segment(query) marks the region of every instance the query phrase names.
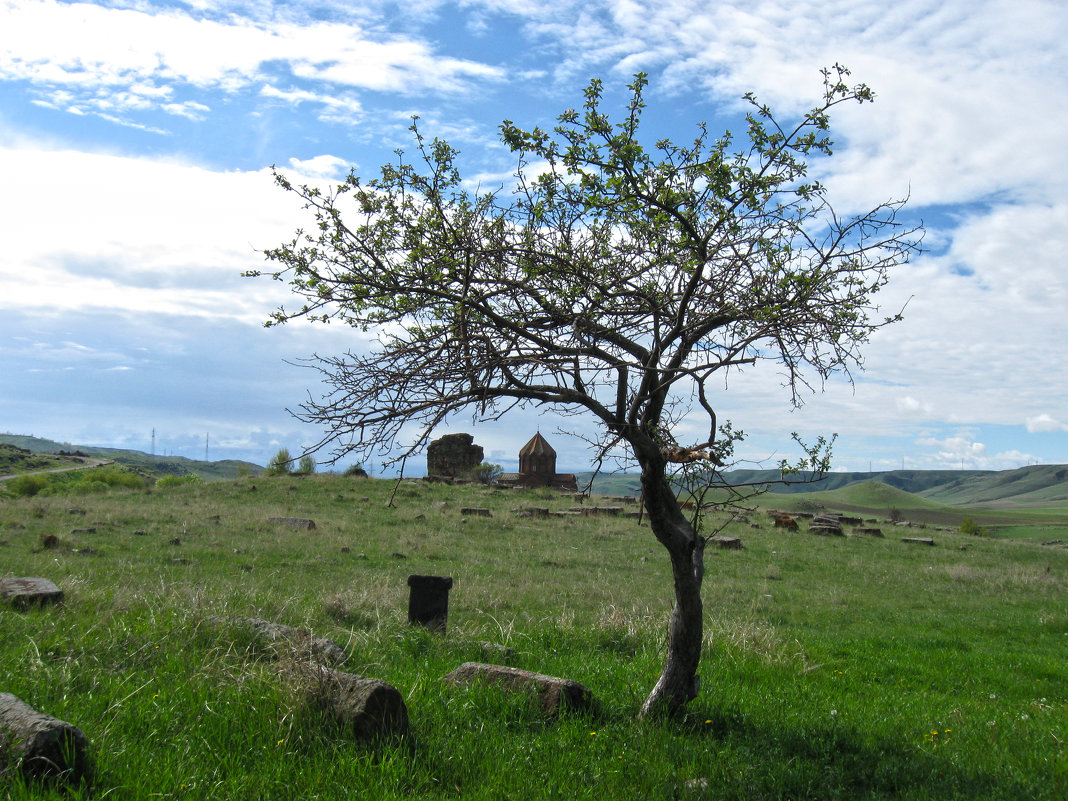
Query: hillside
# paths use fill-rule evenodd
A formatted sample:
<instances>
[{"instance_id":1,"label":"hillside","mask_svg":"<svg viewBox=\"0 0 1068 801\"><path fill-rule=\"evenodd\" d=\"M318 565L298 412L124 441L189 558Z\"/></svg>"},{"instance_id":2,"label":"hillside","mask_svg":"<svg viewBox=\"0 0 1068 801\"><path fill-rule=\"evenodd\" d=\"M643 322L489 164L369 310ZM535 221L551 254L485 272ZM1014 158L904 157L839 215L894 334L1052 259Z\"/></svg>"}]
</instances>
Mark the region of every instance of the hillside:
<instances>
[{"instance_id":1,"label":"hillside","mask_svg":"<svg viewBox=\"0 0 1068 801\"><path fill-rule=\"evenodd\" d=\"M775 496L825 494L856 487L865 487L859 494L853 493L850 497L867 497L873 504L858 504L869 509L890 506L889 500L877 500L877 487L884 486L899 491L891 504L903 508L920 508L924 502L951 507L983 507L991 509L1015 509L1068 507L1068 465L1034 465L1006 471L897 470L877 473L863 472L833 472L816 481L811 474L800 474L781 484L778 470L735 470L724 473L724 481L734 485L766 485L767 491ZM607 495L628 495L640 492L640 479L636 474L599 475L594 482L594 492ZM591 474L578 475L579 485L590 480Z\"/></svg>"},{"instance_id":2,"label":"hillside","mask_svg":"<svg viewBox=\"0 0 1068 801\"><path fill-rule=\"evenodd\" d=\"M35 454L49 454L72 453L113 461L153 476L194 474L206 481L234 478L244 473L259 475L265 470L261 465L237 460L201 461L179 456L157 456L134 450L60 443L47 439L22 435L0 434L0 444L12 445Z\"/></svg>"}]
</instances>

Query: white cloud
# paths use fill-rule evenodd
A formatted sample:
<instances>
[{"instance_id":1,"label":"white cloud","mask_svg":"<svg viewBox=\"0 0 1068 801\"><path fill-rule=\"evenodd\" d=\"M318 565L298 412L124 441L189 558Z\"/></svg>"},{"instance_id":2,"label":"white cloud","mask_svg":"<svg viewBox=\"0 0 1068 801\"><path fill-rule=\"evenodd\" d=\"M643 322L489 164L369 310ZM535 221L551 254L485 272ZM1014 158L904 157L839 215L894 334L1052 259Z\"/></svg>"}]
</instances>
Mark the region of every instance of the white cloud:
<instances>
[{"instance_id":1,"label":"white cloud","mask_svg":"<svg viewBox=\"0 0 1068 801\"><path fill-rule=\"evenodd\" d=\"M231 93L270 83L280 70L327 87L347 87L404 93L463 91L472 82L502 80L501 68L467 59L438 55L427 41L366 31L353 22L254 20L230 16L214 18L176 10L113 8L87 3L62 3L51 0L6 0L0 4L4 25L0 27L0 79L27 81L37 87L39 99L57 108L70 108L102 114L141 111L158 106L188 115L207 108L168 101L177 89L214 90ZM308 93L306 99L329 97L329 92Z\"/></svg>"},{"instance_id":2,"label":"white cloud","mask_svg":"<svg viewBox=\"0 0 1068 801\"><path fill-rule=\"evenodd\" d=\"M1060 422L1047 414L1043 413L1036 416L1028 418L1026 422L1026 428L1029 433L1036 433L1068 431L1068 425Z\"/></svg>"}]
</instances>

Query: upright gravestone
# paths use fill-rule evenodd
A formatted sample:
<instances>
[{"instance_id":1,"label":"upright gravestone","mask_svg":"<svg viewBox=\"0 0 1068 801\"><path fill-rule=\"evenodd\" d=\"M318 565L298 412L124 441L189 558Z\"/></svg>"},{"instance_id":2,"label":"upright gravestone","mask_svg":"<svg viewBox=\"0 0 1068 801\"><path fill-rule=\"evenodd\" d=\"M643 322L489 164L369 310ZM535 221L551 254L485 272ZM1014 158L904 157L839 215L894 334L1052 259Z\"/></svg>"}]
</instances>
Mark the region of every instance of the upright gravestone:
<instances>
[{"instance_id":1,"label":"upright gravestone","mask_svg":"<svg viewBox=\"0 0 1068 801\"><path fill-rule=\"evenodd\" d=\"M431 630L445 632L448 612L449 592L453 584L453 577L447 577L420 575L409 575L408 580L410 591L408 615L410 624L420 624Z\"/></svg>"}]
</instances>

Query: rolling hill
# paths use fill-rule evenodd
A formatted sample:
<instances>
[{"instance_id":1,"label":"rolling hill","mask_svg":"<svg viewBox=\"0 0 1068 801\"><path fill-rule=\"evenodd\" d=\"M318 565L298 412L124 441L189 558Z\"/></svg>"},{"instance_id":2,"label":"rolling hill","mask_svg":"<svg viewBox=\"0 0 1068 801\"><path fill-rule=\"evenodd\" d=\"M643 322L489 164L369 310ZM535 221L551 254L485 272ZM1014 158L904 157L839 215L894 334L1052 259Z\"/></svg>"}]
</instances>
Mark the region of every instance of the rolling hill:
<instances>
[{"instance_id":1,"label":"rolling hill","mask_svg":"<svg viewBox=\"0 0 1068 801\"><path fill-rule=\"evenodd\" d=\"M195 474L205 481L219 480L237 477L242 471L254 476L260 474L265 470L262 466L238 460L200 461L178 456L157 456L134 450L121 449L60 443L47 439L24 435L0 434L0 444L9 444L37 454L75 453L116 462L154 476Z\"/></svg>"}]
</instances>

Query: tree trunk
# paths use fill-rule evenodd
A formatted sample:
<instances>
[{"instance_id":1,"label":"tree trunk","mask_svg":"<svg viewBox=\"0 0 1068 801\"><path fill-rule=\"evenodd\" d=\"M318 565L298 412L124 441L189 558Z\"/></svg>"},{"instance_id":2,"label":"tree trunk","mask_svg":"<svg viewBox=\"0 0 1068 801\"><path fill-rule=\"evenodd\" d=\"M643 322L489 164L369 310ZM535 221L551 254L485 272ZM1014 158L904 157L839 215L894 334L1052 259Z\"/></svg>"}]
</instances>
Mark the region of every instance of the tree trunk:
<instances>
[{"instance_id":1,"label":"tree trunk","mask_svg":"<svg viewBox=\"0 0 1068 801\"><path fill-rule=\"evenodd\" d=\"M643 465L642 481L646 507L653 533L669 552L676 601L669 624L667 654L664 669L657 683L643 705L640 716L670 715L679 712L698 695L700 683L697 673L703 641L703 605L701 595L704 542L696 533L680 509L666 477L663 464Z\"/></svg>"}]
</instances>

